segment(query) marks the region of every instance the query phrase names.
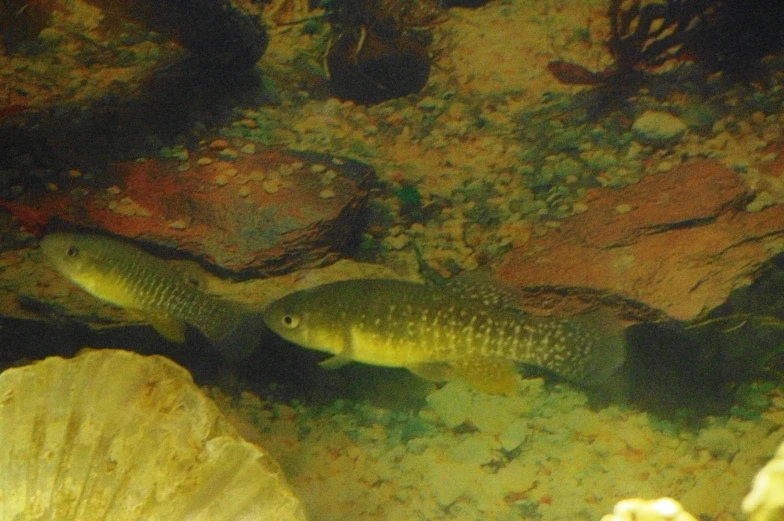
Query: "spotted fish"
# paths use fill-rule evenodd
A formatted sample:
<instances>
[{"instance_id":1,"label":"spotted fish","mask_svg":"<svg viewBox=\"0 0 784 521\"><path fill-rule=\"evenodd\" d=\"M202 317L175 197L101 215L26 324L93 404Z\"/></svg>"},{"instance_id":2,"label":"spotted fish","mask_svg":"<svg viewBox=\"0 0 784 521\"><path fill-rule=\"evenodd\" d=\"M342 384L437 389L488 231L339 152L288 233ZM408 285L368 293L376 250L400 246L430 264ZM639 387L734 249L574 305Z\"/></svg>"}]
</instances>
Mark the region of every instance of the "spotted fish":
<instances>
[{"instance_id":1,"label":"spotted fish","mask_svg":"<svg viewBox=\"0 0 784 521\"><path fill-rule=\"evenodd\" d=\"M533 317L515 305L512 293L493 286L474 283L457 283L439 286L389 279L357 279L331 283L292 293L268 305L262 313L267 326L280 336L296 344L336 355L325 363L333 367L349 361L392 367L404 367L428 379L438 381L461 378L481 390L493 393L512 393L516 387L519 377L515 367L519 363L542 367L572 381L589 386L603 382L623 363L625 356L625 340L622 326L610 313L596 312L567 319Z\"/></svg>"},{"instance_id":2,"label":"spotted fish","mask_svg":"<svg viewBox=\"0 0 784 521\"><path fill-rule=\"evenodd\" d=\"M161 335L171 341L184 342L186 323L198 329L228 358L241 358L252 352L260 340L260 334L265 329L260 315L239 304L219 299L205 292L187 271L125 242L98 235L62 233L54 233L43 237L40 245L44 254L61 274L95 297L125 309L149 321Z\"/></svg>"}]
</instances>

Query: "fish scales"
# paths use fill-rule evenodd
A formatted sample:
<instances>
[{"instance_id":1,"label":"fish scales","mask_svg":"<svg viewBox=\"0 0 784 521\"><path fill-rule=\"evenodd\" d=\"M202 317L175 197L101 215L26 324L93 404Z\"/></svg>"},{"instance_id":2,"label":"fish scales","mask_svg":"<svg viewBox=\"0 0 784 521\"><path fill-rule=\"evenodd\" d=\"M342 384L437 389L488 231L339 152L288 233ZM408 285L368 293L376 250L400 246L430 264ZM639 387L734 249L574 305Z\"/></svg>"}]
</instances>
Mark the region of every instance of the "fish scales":
<instances>
[{"instance_id":1,"label":"fish scales","mask_svg":"<svg viewBox=\"0 0 784 521\"><path fill-rule=\"evenodd\" d=\"M184 323L190 324L198 329L229 357L241 357L253 350L264 327L261 317L240 305L222 300L206 293L183 273L169 262L158 258L128 243L96 235L56 233L45 236L41 243L42 251L53 263L57 270L93 296L141 315L149 320L169 340L184 341Z\"/></svg>"},{"instance_id":2,"label":"fish scales","mask_svg":"<svg viewBox=\"0 0 784 521\"><path fill-rule=\"evenodd\" d=\"M155 312L162 312L195 325L207 334L215 332L221 322L231 318L230 311L217 304L213 299L199 290L183 276L171 268L163 261L133 248L121 248L116 245L112 248L100 248L93 245L90 251L94 252L96 263L107 267L107 281L115 282L127 290L128 299L122 302L133 308Z\"/></svg>"},{"instance_id":3,"label":"fish scales","mask_svg":"<svg viewBox=\"0 0 784 521\"><path fill-rule=\"evenodd\" d=\"M491 288L472 285L434 286L389 279L364 279L338 282L292 293L271 304L263 314L266 323L273 331L299 345L327 352L345 359L378 365L406 367L417 373L432 373L438 364L449 367L449 371L440 370L444 375L472 372L493 377L492 365L522 363L541 366L574 381L585 382L607 376L623 361L624 345L621 329L607 316L601 320L538 318L510 306L510 294L493 294Z\"/></svg>"}]
</instances>

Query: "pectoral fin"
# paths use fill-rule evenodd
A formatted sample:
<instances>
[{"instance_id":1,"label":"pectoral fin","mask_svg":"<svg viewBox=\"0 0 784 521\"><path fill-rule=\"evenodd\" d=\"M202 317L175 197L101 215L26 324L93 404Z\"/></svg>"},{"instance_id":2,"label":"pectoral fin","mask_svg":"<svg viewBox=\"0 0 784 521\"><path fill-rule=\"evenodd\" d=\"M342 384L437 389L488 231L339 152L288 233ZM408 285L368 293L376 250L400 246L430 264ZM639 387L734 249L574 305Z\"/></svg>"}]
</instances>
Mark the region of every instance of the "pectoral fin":
<instances>
[{"instance_id":1,"label":"pectoral fin","mask_svg":"<svg viewBox=\"0 0 784 521\"><path fill-rule=\"evenodd\" d=\"M516 392L520 379L514 362L500 359L486 359L471 359L451 361L449 363L453 376L464 380L477 389L486 393L511 395Z\"/></svg>"},{"instance_id":2,"label":"pectoral fin","mask_svg":"<svg viewBox=\"0 0 784 521\"><path fill-rule=\"evenodd\" d=\"M153 326L155 330L159 332L163 337L170 341L180 343L185 342L185 331L186 325L183 321L177 320L164 316L155 316L137 311L134 312L140 315Z\"/></svg>"},{"instance_id":3,"label":"pectoral fin","mask_svg":"<svg viewBox=\"0 0 784 521\"><path fill-rule=\"evenodd\" d=\"M338 355L337 355L319 362L319 366L325 369L329 370L338 369L352 362L352 360L348 358Z\"/></svg>"}]
</instances>

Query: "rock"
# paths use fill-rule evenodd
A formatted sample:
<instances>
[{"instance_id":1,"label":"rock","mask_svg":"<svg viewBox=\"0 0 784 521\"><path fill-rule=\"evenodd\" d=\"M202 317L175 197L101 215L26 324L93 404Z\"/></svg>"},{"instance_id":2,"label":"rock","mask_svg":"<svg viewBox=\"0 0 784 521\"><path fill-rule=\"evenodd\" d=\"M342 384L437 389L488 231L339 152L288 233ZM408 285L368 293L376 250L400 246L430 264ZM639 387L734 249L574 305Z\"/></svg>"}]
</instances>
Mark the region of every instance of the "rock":
<instances>
[{"instance_id":1,"label":"rock","mask_svg":"<svg viewBox=\"0 0 784 521\"><path fill-rule=\"evenodd\" d=\"M493 460L496 456L495 447L492 438L487 436L475 435L471 435L458 442L450 451L450 456L455 461L472 463L478 466L487 464Z\"/></svg>"},{"instance_id":2,"label":"rock","mask_svg":"<svg viewBox=\"0 0 784 521\"><path fill-rule=\"evenodd\" d=\"M723 303L733 289L749 284L758 269L784 248L784 206L775 205L754 213L742 211L750 193L739 176L716 162L703 160L678 167L667 173L646 176L638 183L619 190L597 189L589 195L586 212L563 221L561 229L529 240L527 244L508 253L497 268L499 278L521 288L526 302L533 310L580 311L588 305L600 303L613 307L628 319L655 320L670 317L682 320L694 319ZM628 205L628 212L617 212L620 205Z\"/></svg>"},{"instance_id":3,"label":"rock","mask_svg":"<svg viewBox=\"0 0 784 521\"><path fill-rule=\"evenodd\" d=\"M464 478L467 474L466 468L466 464L446 462L438 462L433 465L428 473L427 480L428 485L427 489L440 506L444 509L448 509L452 504L464 495L470 494L471 490L471 484Z\"/></svg>"},{"instance_id":4,"label":"rock","mask_svg":"<svg viewBox=\"0 0 784 521\"><path fill-rule=\"evenodd\" d=\"M468 417L466 402L466 398L470 399L468 396L468 390L467 385L459 381L456 381L448 383L440 389L428 395L427 400L428 404L448 428L454 428L466 421Z\"/></svg>"},{"instance_id":5,"label":"rock","mask_svg":"<svg viewBox=\"0 0 784 521\"><path fill-rule=\"evenodd\" d=\"M12 204L2 203L31 232L40 233L42 225L51 221L113 234L178 250L212 265L219 271L226 270L245 275L277 273L336 260L342 250L356 241L361 223L357 218L364 206L373 172L368 166L353 162L331 166L338 176L330 183L331 196L325 199L319 177L310 172L308 155L273 151L265 151L250 155L243 155L230 163L219 160L209 162L199 161L183 171L180 161L159 159L120 164L108 173L118 191L109 191L86 184L81 185L78 198L72 189L49 193L27 194ZM331 162L331 158L312 154L313 161ZM267 172L265 176L247 175L255 171ZM173 222L188 222L187 226L172 226ZM264 184L275 182L274 191Z\"/></svg>"},{"instance_id":6,"label":"rock","mask_svg":"<svg viewBox=\"0 0 784 521\"><path fill-rule=\"evenodd\" d=\"M417 92L424 88L430 75L431 56L425 43L427 39L403 29L406 25L398 18L397 9L384 12L372 3L358 3L352 9L352 16L346 17L343 10L337 10L331 21L334 30L340 37L335 38L326 53L325 59L328 69L332 93L339 98L363 104L371 104ZM424 35L429 33L428 25L433 23L437 12L422 14L427 8L406 8L406 24L419 25ZM356 26L356 19L370 19L367 25ZM392 6L401 7L392 2Z\"/></svg>"},{"instance_id":7,"label":"rock","mask_svg":"<svg viewBox=\"0 0 784 521\"><path fill-rule=\"evenodd\" d=\"M266 48L268 41L265 28L258 17L244 10L229 0L190 0L186 2L175 0L140 0L130 4L120 3L104 0L87 0L92 4L100 7L106 15L139 23L177 42L194 55L221 70L247 69L253 66L263 53Z\"/></svg>"},{"instance_id":8,"label":"rock","mask_svg":"<svg viewBox=\"0 0 784 521\"><path fill-rule=\"evenodd\" d=\"M671 145L677 142L683 136L687 129L686 124L677 117L669 113L653 111L645 111L645 112L636 119L632 126L632 132L637 140L642 143L659 147Z\"/></svg>"},{"instance_id":9,"label":"rock","mask_svg":"<svg viewBox=\"0 0 784 521\"><path fill-rule=\"evenodd\" d=\"M499 440L504 450L511 451L522 445L527 438L532 435L531 429L528 425L528 420L524 418L519 418L508 425L500 435Z\"/></svg>"},{"instance_id":10,"label":"rock","mask_svg":"<svg viewBox=\"0 0 784 521\"><path fill-rule=\"evenodd\" d=\"M716 425L714 425L701 430L694 443L695 447L700 450L707 450L715 457L730 460L740 449L740 445L735 434L728 428Z\"/></svg>"},{"instance_id":11,"label":"rock","mask_svg":"<svg viewBox=\"0 0 784 521\"><path fill-rule=\"evenodd\" d=\"M438 390L428 395L426 401L429 406L448 428L453 428L467 422L481 432L496 437L502 434L508 426L518 419L521 411L525 406L525 400L516 400L510 397L499 398L494 396L478 392L461 380L455 380L448 383ZM510 432L510 437L515 434Z\"/></svg>"},{"instance_id":12,"label":"rock","mask_svg":"<svg viewBox=\"0 0 784 521\"><path fill-rule=\"evenodd\" d=\"M53 4L33 7L24 11L46 10L47 26L61 37L36 52L10 57L7 49L0 50L3 63L17 62L15 75L6 77L6 90L14 93L12 113L0 113L0 169L20 179L31 170L39 170L53 177L56 172L71 168L94 169L104 164L151 154L174 142L175 136L187 136L195 125L212 124L227 116L215 117L242 94L256 90L259 82L251 71L269 43L265 27L260 20L260 9L245 3L241 6L228 0L192 0L187 2L147 0L135 1L131 4L93 0L88 5L83 3L67 16L52 16ZM82 58L87 54L93 55L87 62ZM94 55L98 47L106 51ZM181 150L172 154L182 157Z\"/></svg>"}]
</instances>

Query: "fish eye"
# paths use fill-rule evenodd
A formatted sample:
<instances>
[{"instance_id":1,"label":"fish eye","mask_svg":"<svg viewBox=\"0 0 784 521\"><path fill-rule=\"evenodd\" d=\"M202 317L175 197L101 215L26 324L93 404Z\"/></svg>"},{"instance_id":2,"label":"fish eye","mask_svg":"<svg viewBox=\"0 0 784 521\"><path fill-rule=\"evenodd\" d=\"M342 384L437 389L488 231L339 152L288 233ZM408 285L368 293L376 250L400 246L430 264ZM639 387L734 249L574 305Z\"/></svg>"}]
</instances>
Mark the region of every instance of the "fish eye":
<instances>
[{"instance_id":1,"label":"fish eye","mask_svg":"<svg viewBox=\"0 0 784 521\"><path fill-rule=\"evenodd\" d=\"M287 328L292 329L296 328L300 324L300 320L299 316L287 314L282 317L281 320L282 325Z\"/></svg>"},{"instance_id":2,"label":"fish eye","mask_svg":"<svg viewBox=\"0 0 784 521\"><path fill-rule=\"evenodd\" d=\"M66 252L67 256L72 258L78 256L79 254L79 248L75 246L70 246L67 250Z\"/></svg>"}]
</instances>

